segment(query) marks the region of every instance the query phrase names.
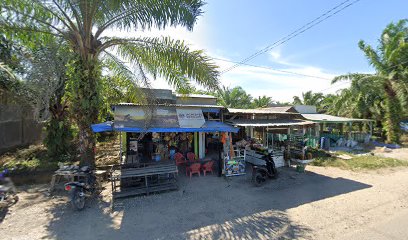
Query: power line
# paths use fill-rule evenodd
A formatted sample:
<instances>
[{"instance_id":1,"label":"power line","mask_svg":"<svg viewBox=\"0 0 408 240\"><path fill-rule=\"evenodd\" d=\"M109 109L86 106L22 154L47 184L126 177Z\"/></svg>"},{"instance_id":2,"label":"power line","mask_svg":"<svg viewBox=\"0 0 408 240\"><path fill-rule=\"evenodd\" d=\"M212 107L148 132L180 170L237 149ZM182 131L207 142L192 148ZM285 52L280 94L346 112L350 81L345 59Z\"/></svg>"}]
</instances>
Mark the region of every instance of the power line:
<instances>
[{"instance_id":1,"label":"power line","mask_svg":"<svg viewBox=\"0 0 408 240\"><path fill-rule=\"evenodd\" d=\"M241 63L236 61L226 60L226 59L211 57L214 59L227 62L236 64L240 63L240 65L242 65L259 68L264 69L271 70L279 72L285 73L302 76L308 77L317 78L325 80L331 80L333 79L317 76L311 75L299 73L294 72L285 70L277 69L272 67L255 65L246 63Z\"/></svg>"},{"instance_id":2,"label":"power line","mask_svg":"<svg viewBox=\"0 0 408 240\"><path fill-rule=\"evenodd\" d=\"M318 91L319 92L320 92L336 87L349 83L350 79L349 79L345 81L340 83L341 84L337 84L337 86L333 85L329 87ZM395 67L397 67L403 64L404 64L408 63L408 59L407 61L404 61L397 64L386 67L383 71L389 70ZM359 80L361 80L360 78Z\"/></svg>"},{"instance_id":3,"label":"power line","mask_svg":"<svg viewBox=\"0 0 408 240\"><path fill-rule=\"evenodd\" d=\"M346 0L327 11L318 17L292 32L288 35L269 45L263 49L253 54L236 64L232 66L221 72L223 74L253 59L258 56L267 52L274 48L283 44L303 33L324 21L358 2L362 0L356 0L352 1L350 0Z\"/></svg>"}]
</instances>

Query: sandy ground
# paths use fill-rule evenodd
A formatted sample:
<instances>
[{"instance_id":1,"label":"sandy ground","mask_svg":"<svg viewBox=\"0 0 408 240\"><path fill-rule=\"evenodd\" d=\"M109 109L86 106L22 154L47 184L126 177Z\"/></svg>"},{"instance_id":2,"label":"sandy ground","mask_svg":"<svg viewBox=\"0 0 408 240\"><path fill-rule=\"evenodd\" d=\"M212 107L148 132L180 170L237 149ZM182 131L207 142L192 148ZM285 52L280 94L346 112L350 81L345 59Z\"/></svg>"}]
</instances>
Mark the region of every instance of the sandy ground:
<instances>
[{"instance_id":1,"label":"sandy ground","mask_svg":"<svg viewBox=\"0 0 408 240\"><path fill-rule=\"evenodd\" d=\"M309 167L307 173L300 174L291 169L283 169L278 179L269 181L262 187L256 188L249 182L249 175L230 179L219 178L215 176L195 177L191 180L183 177L179 179L180 190L143 197L130 198L119 201L114 212L110 211L109 191L105 190L102 196L87 203L88 207L81 212L73 211L64 196L49 197L45 193L45 186L36 185L23 188L19 194L21 199L16 205L12 206L0 224L0 239L406 239L408 235L408 168L365 172L352 172L331 168Z\"/></svg>"},{"instance_id":2,"label":"sandy ground","mask_svg":"<svg viewBox=\"0 0 408 240\"><path fill-rule=\"evenodd\" d=\"M408 148L393 149L389 149L390 152L384 152L382 148L378 147L377 147L372 151L375 155L392 158L403 160L404 160L408 161Z\"/></svg>"}]
</instances>

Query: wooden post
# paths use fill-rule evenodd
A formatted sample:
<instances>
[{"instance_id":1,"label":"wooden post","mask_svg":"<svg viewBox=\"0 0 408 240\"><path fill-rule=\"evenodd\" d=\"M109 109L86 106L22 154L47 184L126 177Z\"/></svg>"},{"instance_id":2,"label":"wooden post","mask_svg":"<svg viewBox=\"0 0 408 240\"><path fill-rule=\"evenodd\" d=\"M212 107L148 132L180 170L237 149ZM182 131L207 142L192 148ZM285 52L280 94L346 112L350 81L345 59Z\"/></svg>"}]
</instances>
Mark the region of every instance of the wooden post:
<instances>
[{"instance_id":1,"label":"wooden post","mask_svg":"<svg viewBox=\"0 0 408 240\"><path fill-rule=\"evenodd\" d=\"M199 143L199 152L198 156L201 160L202 159L205 157L205 138L204 140L205 133L201 132L198 133Z\"/></svg>"},{"instance_id":2,"label":"wooden post","mask_svg":"<svg viewBox=\"0 0 408 240\"><path fill-rule=\"evenodd\" d=\"M122 152L123 154L122 145L122 132L119 132L120 144L120 162L119 160L120 164L122 164Z\"/></svg>"},{"instance_id":3,"label":"wooden post","mask_svg":"<svg viewBox=\"0 0 408 240\"><path fill-rule=\"evenodd\" d=\"M196 132L194 132L194 152L197 157L199 156L198 147L198 133Z\"/></svg>"}]
</instances>

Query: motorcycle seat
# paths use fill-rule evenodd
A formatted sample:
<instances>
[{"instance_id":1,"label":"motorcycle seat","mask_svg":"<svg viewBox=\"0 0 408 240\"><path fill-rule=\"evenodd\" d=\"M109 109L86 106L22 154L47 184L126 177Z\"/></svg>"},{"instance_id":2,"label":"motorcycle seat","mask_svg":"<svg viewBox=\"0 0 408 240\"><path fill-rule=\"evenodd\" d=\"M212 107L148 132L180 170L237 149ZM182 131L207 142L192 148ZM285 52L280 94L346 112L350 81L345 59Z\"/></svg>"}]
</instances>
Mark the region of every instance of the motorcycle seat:
<instances>
[{"instance_id":1,"label":"motorcycle seat","mask_svg":"<svg viewBox=\"0 0 408 240\"><path fill-rule=\"evenodd\" d=\"M8 192L11 188L11 186L0 185L0 192Z\"/></svg>"},{"instance_id":2,"label":"motorcycle seat","mask_svg":"<svg viewBox=\"0 0 408 240\"><path fill-rule=\"evenodd\" d=\"M85 186L85 183L81 182L70 182L65 185L71 185L78 186L82 187Z\"/></svg>"}]
</instances>

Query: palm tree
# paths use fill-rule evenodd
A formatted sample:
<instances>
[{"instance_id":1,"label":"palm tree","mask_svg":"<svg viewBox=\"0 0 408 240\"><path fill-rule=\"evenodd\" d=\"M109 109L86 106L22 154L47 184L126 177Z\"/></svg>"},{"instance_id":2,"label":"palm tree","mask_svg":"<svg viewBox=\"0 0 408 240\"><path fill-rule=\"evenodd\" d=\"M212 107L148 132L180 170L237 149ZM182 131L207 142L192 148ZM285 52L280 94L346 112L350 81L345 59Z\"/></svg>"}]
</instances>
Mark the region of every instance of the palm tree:
<instances>
[{"instance_id":1,"label":"palm tree","mask_svg":"<svg viewBox=\"0 0 408 240\"><path fill-rule=\"evenodd\" d=\"M327 110L331 113L337 115L356 118L375 119L381 121L383 116L381 112L382 104L384 100L384 90L381 81L373 75L369 74L349 74L335 77L332 83L347 80L351 80L351 84L349 88L340 90L338 95L333 99L332 104Z\"/></svg>"},{"instance_id":2,"label":"palm tree","mask_svg":"<svg viewBox=\"0 0 408 240\"><path fill-rule=\"evenodd\" d=\"M254 98L252 104L254 108L264 108L270 106L273 102L271 97L263 96L258 96L258 98Z\"/></svg>"},{"instance_id":3,"label":"palm tree","mask_svg":"<svg viewBox=\"0 0 408 240\"><path fill-rule=\"evenodd\" d=\"M402 111L401 100L408 98L408 84L406 75L408 67L408 56L407 52L408 48L408 29L406 25L407 20L402 20L395 24L391 23L385 29L382 34L379 42L379 46L375 49L363 41L359 41L359 47L364 53L369 62L376 70L376 74L349 74L335 78L334 81L345 79L353 79L357 81L369 81L373 86L379 84L384 94L385 122L384 126L386 131L388 142L399 142L400 138L400 125L401 117L407 111ZM362 110L368 106L364 102L361 107ZM381 92L376 93L381 95ZM372 101L369 98L368 102Z\"/></svg>"},{"instance_id":4,"label":"palm tree","mask_svg":"<svg viewBox=\"0 0 408 240\"><path fill-rule=\"evenodd\" d=\"M324 98L324 95L321 93L313 93L312 91L308 91L304 93L302 93L302 100L300 97L296 96L293 97L293 104L296 105L312 105L317 107L318 108L319 108L321 103Z\"/></svg>"},{"instance_id":5,"label":"palm tree","mask_svg":"<svg viewBox=\"0 0 408 240\"><path fill-rule=\"evenodd\" d=\"M217 97L219 104L220 104L225 107L234 108L242 108L246 109L251 107L251 102L252 98L250 94L247 94L245 90L242 87L238 86L231 89L227 87L223 86L218 92L216 97Z\"/></svg>"},{"instance_id":6,"label":"palm tree","mask_svg":"<svg viewBox=\"0 0 408 240\"><path fill-rule=\"evenodd\" d=\"M148 30L154 27L162 29L171 26L181 26L191 30L202 12L201 8L205 2L201 0L56 0L51 1L41 0L3 0L1 5L0 26L4 29L12 30L16 32L28 32L32 31L55 36L66 42L75 56L68 69L68 73L70 80L68 87L73 111L79 130L79 148L80 158L83 163L93 165L95 141L90 125L97 120L99 99L99 83L102 73L102 63L107 64L114 73L130 79L136 84L143 86L149 86L149 74L154 78L161 76L177 89L181 89L189 86L191 79L201 85L215 90L218 85L218 74L217 67L200 51L192 51L184 42L173 40L169 38L141 37L127 38L108 36L107 30L114 29L131 31Z\"/></svg>"}]
</instances>

